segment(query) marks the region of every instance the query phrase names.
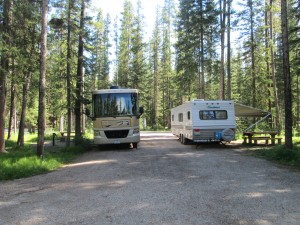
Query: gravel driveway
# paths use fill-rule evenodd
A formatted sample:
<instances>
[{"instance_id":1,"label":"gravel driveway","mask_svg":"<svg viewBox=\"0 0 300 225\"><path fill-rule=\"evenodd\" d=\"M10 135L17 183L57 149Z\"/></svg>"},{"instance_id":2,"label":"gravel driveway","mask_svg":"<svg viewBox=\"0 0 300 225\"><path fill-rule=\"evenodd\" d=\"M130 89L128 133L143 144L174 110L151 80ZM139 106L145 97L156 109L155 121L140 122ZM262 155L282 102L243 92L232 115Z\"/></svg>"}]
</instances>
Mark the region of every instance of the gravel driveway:
<instances>
[{"instance_id":1,"label":"gravel driveway","mask_svg":"<svg viewBox=\"0 0 300 225\"><path fill-rule=\"evenodd\" d=\"M247 155L236 145L202 145L198 147L192 145L182 146L170 133L150 133L144 132L138 150L130 150L123 148L114 149L110 148L88 152L75 162L57 171L29 178L5 182L0 182L0 224L99 224L168 224L172 225L207 224L215 225L228 224L260 224L264 225L275 224L300 224L300 172L291 170L267 161Z\"/></svg>"}]
</instances>

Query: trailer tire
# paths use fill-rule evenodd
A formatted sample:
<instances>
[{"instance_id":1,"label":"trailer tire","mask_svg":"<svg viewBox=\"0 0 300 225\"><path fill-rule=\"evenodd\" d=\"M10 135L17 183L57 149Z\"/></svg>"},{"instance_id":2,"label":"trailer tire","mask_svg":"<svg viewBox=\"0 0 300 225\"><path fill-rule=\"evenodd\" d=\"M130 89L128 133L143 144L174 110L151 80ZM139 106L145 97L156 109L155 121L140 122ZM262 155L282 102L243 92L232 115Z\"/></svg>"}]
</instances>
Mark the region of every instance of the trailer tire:
<instances>
[{"instance_id":1,"label":"trailer tire","mask_svg":"<svg viewBox=\"0 0 300 225\"><path fill-rule=\"evenodd\" d=\"M188 143L188 139L183 136L183 140L182 143L183 145L187 145Z\"/></svg>"},{"instance_id":2,"label":"trailer tire","mask_svg":"<svg viewBox=\"0 0 300 225\"><path fill-rule=\"evenodd\" d=\"M182 133L180 136L180 141L183 145L187 145L188 143L188 139L186 138L185 137Z\"/></svg>"}]
</instances>

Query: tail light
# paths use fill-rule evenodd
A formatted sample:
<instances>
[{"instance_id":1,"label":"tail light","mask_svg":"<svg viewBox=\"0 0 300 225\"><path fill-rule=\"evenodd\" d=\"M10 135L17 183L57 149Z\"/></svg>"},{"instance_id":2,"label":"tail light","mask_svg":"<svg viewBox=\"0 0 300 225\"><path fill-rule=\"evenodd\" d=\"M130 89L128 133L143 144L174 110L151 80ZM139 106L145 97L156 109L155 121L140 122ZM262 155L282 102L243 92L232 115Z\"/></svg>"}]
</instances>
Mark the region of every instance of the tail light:
<instances>
[{"instance_id":1,"label":"tail light","mask_svg":"<svg viewBox=\"0 0 300 225\"><path fill-rule=\"evenodd\" d=\"M194 134L200 134L200 129L194 129L193 132L194 130Z\"/></svg>"}]
</instances>

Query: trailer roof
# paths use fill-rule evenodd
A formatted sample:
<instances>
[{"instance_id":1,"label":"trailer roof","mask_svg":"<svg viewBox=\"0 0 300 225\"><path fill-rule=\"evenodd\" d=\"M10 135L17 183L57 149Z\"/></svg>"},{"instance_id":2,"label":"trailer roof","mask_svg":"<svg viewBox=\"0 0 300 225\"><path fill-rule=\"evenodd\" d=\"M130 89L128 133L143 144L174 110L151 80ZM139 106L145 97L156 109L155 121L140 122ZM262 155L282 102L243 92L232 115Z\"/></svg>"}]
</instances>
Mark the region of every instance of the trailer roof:
<instances>
[{"instance_id":1,"label":"trailer roof","mask_svg":"<svg viewBox=\"0 0 300 225\"><path fill-rule=\"evenodd\" d=\"M238 117L264 117L270 114L270 112L264 111L260 109L249 106L244 105L239 103L234 103L235 105L235 115Z\"/></svg>"}]
</instances>

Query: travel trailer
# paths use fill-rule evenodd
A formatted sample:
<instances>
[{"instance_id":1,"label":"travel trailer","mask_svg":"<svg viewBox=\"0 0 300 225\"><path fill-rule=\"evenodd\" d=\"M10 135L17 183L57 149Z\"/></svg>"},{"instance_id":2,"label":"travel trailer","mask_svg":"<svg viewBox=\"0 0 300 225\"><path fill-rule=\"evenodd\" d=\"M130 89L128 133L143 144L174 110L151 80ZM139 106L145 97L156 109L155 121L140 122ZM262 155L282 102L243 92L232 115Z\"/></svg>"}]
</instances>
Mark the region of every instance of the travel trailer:
<instances>
[{"instance_id":1,"label":"travel trailer","mask_svg":"<svg viewBox=\"0 0 300 225\"><path fill-rule=\"evenodd\" d=\"M107 144L122 144L127 143L131 145L135 148L140 141L140 136L139 119L143 111L143 107L139 108L138 93L138 89L132 89L120 88L117 86L112 86L111 89L107 89L97 90L93 92L92 97L92 115L94 130L94 144L100 145Z\"/></svg>"},{"instance_id":2,"label":"travel trailer","mask_svg":"<svg viewBox=\"0 0 300 225\"><path fill-rule=\"evenodd\" d=\"M189 142L223 142L221 141L229 142L235 139L236 122L235 111L235 105L233 101L229 100L193 100L176 107L171 110L171 130L174 135L178 136L181 143L186 144Z\"/></svg>"}]
</instances>

